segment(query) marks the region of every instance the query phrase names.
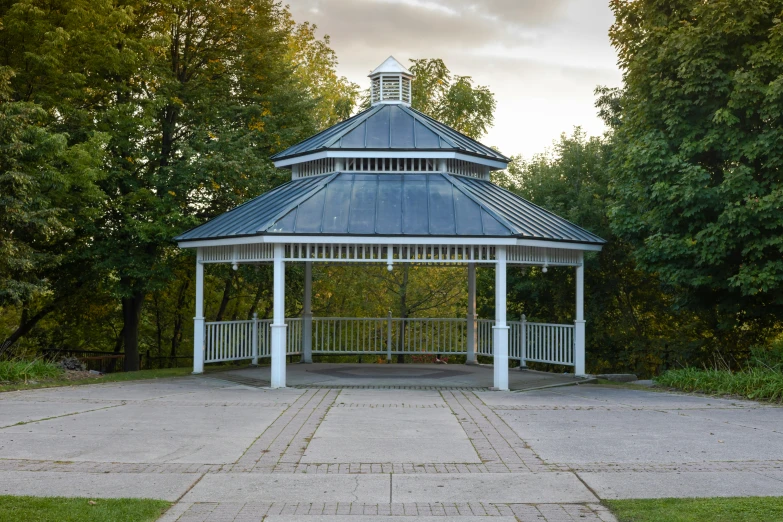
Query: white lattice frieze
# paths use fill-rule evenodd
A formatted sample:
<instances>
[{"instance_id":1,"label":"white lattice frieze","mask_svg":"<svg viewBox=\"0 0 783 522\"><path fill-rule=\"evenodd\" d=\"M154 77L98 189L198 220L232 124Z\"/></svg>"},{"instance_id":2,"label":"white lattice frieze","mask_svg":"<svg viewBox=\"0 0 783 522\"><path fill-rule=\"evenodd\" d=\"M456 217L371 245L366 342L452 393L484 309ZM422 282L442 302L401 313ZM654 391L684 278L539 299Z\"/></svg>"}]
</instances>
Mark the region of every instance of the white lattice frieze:
<instances>
[{"instance_id":1,"label":"white lattice frieze","mask_svg":"<svg viewBox=\"0 0 783 522\"><path fill-rule=\"evenodd\" d=\"M274 245L269 243L252 243L227 246L201 247L201 259L202 263L243 263L272 261Z\"/></svg>"},{"instance_id":2,"label":"white lattice frieze","mask_svg":"<svg viewBox=\"0 0 783 522\"><path fill-rule=\"evenodd\" d=\"M507 262L510 264L523 264L547 266L576 266L580 265L580 251L576 250L553 248L548 248L525 246L511 246L507 248Z\"/></svg>"},{"instance_id":3,"label":"white lattice frieze","mask_svg":"<svg viewBox=\"0 0 783 522\"><path fill-rule=\"evenodd\" d=\"M332 244L290 244L285 247L285 259L289 261L319 261L396 263L402 262L423 263L442 263L461 264L467 262L494 263L494 247L488 246L464 245L393 245L371 244Z\"/></svg>"},{"instance_id":4,"label":"white lattice frieze","mask_svg":"<svg viewBox=\"0 0 783 522\"><path fill-rule=\"evenodd\" d=\"M288 261L319 261L397 263L403 262L416 263L439 263L462 264L469 262L484 263L495 263L494 246L478 245L447 245L395 244L391 245L377 244L344 244L336 243L314 244L295 244L286 244L284 259ZM521 264L543 266L579 266L579 250L522 246L507 246L507 263L512 264ZM251 263L272 261L274 245L270 243L252 243L226 246L202 247L202 263Z\"/></svg>"}]
</instances>

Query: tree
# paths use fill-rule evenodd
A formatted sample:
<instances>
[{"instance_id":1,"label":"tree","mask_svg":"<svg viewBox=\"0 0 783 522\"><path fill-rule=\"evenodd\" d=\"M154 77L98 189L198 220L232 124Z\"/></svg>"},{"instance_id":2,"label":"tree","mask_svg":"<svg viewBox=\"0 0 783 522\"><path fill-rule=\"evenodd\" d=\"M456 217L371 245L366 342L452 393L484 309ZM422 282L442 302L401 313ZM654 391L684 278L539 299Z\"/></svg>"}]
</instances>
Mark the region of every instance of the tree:
<instances>
[{"instance_id":1,"label":"tree","mask_svg":"<svg viewBox=\"0 0 783 522\"><path fill-rule=\"evenodd\" d=\"M71 276L76 287L84 281L74 269L81 264L80 249L86 248L89 241L84 232L85 226L96 214L93 206L99 202L102 195L94 183L101 175L99 167L103 154L104 137L96 134L89 141L71 146L67 143L67 135L53 131L48 126L50 117L41 106L30 102L14 101L10 84L13 73L7 66L0 69L0 307L12 305L21 308L18 324L0 344L0 354L6 351L21 337L27 333L47 314L73 293L74 287L66 288L60 283Z\"/></svg>"},{"instance_id":2,"label":"tree","mask_svg":"<svg viewBox=\"0 0 783 522\"><path fill-rule=\"evenodd\" d=\"M423 112L474 139L480 139L493 124L496 105L494 94L485 86L474 86L470 76L452 76L442 59L434 58L430 59L411 59L412 64L409 70L416 76L412 84L412 107Z\"/></svg>"},{"instance_id":3,"label":"tree","mask_svg":"<svg viewBox=\"0 0 783 522\"><path fill-rule=\"evenodd\" d=\"M92 179L94 189L103 194L96 202L73 191L73 209L97 211L83 224L88 243L75 250L87 261L82 276L97 286L91 290L109 293L121 303L124 317L122 333L128 369L137 368L141 310L149 295L173 285L174 303L181 302L179 289L193 286L172 281L183 260L193 254L179 252L170 240L179 233L285 181L275 170L267 156L315 132L332 113L324 109L335 101L350 105L350 87L333 73L334 57L325 41L315 41L308 26L295 26L286 8L271 0L182 0L166 2L64 0L56 3L29 0L0 3L2 53L0 63L17 73L10 85L15 101L37 104L41 111L37 126L52 131L52 140L72 156L91 147L100 153L99 175ZM51 274L66 287L75 281L58 271ZM331 85L341 88L336 98L319 95ZM314 80L319 71L328 76L320 85ZM29 169L38 168L31 159Z\"/></svg>"},{"instance_id":4,"label":"tree","mask_svg":"<svg viewBox=\"0 0 783 522\"><path fill-rule=\"evenodd\" d=\"M350 117L359 99L359 86L336 74L337 56L334 50L329 47L330 39L328 35L319 40L315 35L318 26L305 22L297 25L289 18L291 26L288 42L288 60L293 64L295 76L312 99L316 102L312 114L318 129L322 130Z\"/></svg>"},{"instance_id":5,"label":"tree","mask_svg":"<svg viewBox=\"0 0 783 522\"><path fill-rule=\"evenodd\" d=\"M613 0L610 5L617 19L610 33L623 72L624 86L621 92L602 91L602 109L614 132L614 155L611 165L615 201L611 209L612 225L618 235L632 244L640 269L657 273L664 282L682 289L683 297L678 304L696 309L717 306L722 331L731 331L739 324L762 326L783 317L783 182L781 171L783 157L783 29L783 4L780 0L759 2L728 0L705 2L694 0L643 0L632 2Z\"/></svg>"},{"instance_id":6,"label":"tree","mask_svg":"<svg viewBox=\"0 0 783 522\"><path fill-rule=\"evenodd\" d=\"M716 326L717 312L709 307L692 310L676 307L679 289L661 283L657 275L640 269L636 264L633 245L614 234L609 217L615 199L609 188L612 174L609 168L616 145L612 136L589 138L577 127L572 134L561 136L549 151L526 161L519 157L513 158L508 170L494 175L497 183L531 201L603 237L607 242L602 252L585 256L585 308L588 325L587 347L591 372L614 371L653 375L682 361L698 364L711 362L716 354L729 361L742 360L751 344L758 340L758 331L738 329L722 333ZM528 320L543 322L571 322L574 318L574 271L570 268L551 267L545 274L539 268L508 267L509 315L527 314ZM480 270L479 310L490 317L494 311L493 272Z\"/></svg>"}]
</instances>

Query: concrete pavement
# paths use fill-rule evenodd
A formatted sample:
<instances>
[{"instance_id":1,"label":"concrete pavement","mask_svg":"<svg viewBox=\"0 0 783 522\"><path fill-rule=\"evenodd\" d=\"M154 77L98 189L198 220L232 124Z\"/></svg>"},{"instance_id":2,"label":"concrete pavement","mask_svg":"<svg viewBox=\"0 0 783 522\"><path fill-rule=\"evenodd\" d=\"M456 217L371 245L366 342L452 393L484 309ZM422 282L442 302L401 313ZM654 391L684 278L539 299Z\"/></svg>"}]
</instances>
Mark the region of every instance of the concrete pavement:
<instances>
[{"instance_id":1,"label":"concrete pavement","mask_svg":"<svg viewBox=\"0 0 783 522\"><path fill-rule=\"evenodd\" d=\"M0 393L0 494L159 498L177 502L162 520L215 522L219 521L456 520L615 520L600 503L600 499L783 494L783 408L748 402L590 385L542 389L520 392L490 392L482 384L484 368L440 375L429 367L411 367L409 376L387 374L378 386L359 369L335 367L332 373L315 373L313 385L277 390L263 388L263 370L239 371L223 377L207 376ZM533 375L539 385L561 384L560 376ZM295 370L310 377L305 364Z\"/></svg>"}]
</instances>

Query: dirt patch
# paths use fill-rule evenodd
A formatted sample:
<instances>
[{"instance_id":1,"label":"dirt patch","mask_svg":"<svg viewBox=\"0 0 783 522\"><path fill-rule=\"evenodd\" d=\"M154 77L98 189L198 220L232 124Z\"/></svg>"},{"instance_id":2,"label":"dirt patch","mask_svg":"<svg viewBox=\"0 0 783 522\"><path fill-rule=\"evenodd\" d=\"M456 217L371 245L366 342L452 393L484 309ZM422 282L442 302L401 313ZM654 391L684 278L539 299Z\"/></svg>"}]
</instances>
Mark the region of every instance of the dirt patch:
<instances>
[{"instance_id":1,"label":"dirt patch","mask_svg":"<svg viewBox=\"0 0 783 522\"><path fill-rule=\"evenodd\" d=\"M65 370L63 374L57 380L63 380L74 381L90 379L100 379L104 376L101 374L92 373L89 371Z\"/></svg>"}]
</instances>

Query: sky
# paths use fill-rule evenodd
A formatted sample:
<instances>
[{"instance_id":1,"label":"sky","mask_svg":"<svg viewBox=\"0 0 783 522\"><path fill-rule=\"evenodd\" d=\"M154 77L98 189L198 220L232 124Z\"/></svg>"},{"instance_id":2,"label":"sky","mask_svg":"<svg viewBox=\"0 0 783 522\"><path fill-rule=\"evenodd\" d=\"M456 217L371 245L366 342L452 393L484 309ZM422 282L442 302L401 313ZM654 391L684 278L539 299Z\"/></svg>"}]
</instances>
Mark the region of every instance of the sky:
<instances>
[{"instance_id":1,"label":"sky","mask_svg":"<svg viewBox=\"0 0 783 522\"><path fill-rule=\"evenodd\" d=\"M607 0L288 0L292 14L298 22L309 21L316 24L320 35L328 35L339 59L338 72L364 89L369 86L368 73L391 55L407 66L410 58L442 58L453 74L471 76L476 84L488 86L495 95L497 103L494 126L480 141L491 146L496 146L507 156L521 154L526 158L545 151L562 134L580 125L589 135L600 135L606 129L596 114L594 90L597 85L619 86L621 82L616 55L607 35L613 19Z\"/></svg>"}]
</instances>

